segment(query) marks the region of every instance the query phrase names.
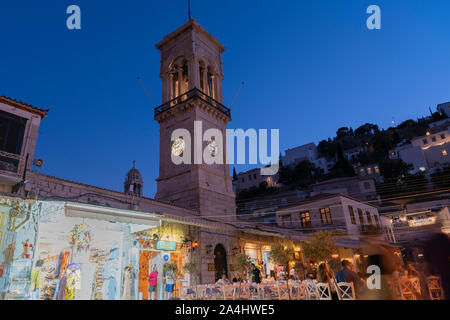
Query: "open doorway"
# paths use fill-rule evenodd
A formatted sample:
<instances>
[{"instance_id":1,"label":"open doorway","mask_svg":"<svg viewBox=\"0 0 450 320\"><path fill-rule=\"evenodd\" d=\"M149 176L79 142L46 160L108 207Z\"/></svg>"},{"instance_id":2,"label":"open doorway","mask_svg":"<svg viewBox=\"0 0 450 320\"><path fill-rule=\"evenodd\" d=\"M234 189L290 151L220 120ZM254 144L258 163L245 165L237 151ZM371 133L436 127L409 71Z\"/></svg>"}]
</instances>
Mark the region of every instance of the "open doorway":
<instances>
[{"instance_id":1,"label":"open doorway","mask_svg":"<svg viewBox=\"0 0 450 320\"><path fill-rule=\"evenodd\" d=\"M227 257L226 250L222 244L218 244L215 248L214 251L215 259L214 257L215 275L215 281L219 280L224 272L228 278Z\"/></svg>"}]
</instances>

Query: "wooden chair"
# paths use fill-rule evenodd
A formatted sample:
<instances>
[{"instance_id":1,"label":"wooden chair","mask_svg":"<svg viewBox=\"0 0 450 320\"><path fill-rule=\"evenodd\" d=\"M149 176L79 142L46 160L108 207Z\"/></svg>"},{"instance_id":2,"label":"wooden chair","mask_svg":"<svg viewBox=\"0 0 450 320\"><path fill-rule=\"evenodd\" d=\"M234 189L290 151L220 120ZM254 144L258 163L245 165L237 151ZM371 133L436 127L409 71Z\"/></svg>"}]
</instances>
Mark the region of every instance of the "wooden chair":
<instances>
[{"instance_id":1,"label":"wooden chair","mask_svg":"<svg viewBox=\"0 0 450 320\"><path fill-rule=\"evenodd\" d=\"M223 286L223 294L224 300L235 300L236 294L236 287L233 285L227 285Z\"/></svg>"},{"instance_id":2,"label":"wooden chair","mask_svg":"<svg viewBox=\"0 0 450 320\"><path fill-rule=\"evenodd\" d=\"M196 300L197 298L197 291L195 287L196 286L181 286L180 291L180 299L185 300Z\"/></svg>"},{"instance_id":3,"label":"wooden chair","mask_svg":"<svg viewBox=\"0 0 450 320\"><path fill-rule=\"evenodd\" d=\"M300 300L298 299L299 293L299 282L297 281L290 281L289 283L289 287L291 300Z\"/></svg>"},{"instance_id":4,"label":"wooden chair","mask_svg":"<svg viewBox=\"0 0 450 320\"><path fill-rule=\"evenodd\" d=\"M216 286L217 285L208 285L206 286L205 295L205 300L215 300L214 290Z\"/></svg>"},{"instance_id":5,"label":"wooden chair","mask_svg":"<svg viewBox=\"0 0 450 320\"><path fill-rule=\"evenodd\" d=\"M417 300L421 299L420 284L419 278L413 278L409 279L402 279L398 280L398 284L399 283L402 300Z\"/></svg>"},{"instance_id":6,"label":"wooden chair","mask_svg":"<svg viewBox=\"0 0 450 320\"><path fill-rule=\"evenodd\" d=\"M409 278L410 286L412 290L415 294L417 298L417 299L421 300L422 298L422 294L421 290L420 279L417 277L413 278Z\"/></svg>"},{"instance_id":7,"label":"wooden chair","mask_svg":"<svg viewBox=\"0 0 450 320\"><path fill-rule=\"evenodd\" d=\"M302 283L304 283L306 287L306 294L307 300L318 300L319 295L318 294L317 288L317 284L314 282L310 280L306 280Z\"/></svg>"},{"instance_id":8,"label":"wooden chair","mask_svg":"<svg viewBox=\"0 0 450 320\"><path fill-rule=\"evenodd\" d=\"M301 282L299 282L298 287L298 294L297 299L300 300L307 300L308 298L307 291L307 287L305 283Z\"/></svg>"},{"instance_id":9,"label":"wooden chair","mask_svg":"<svg viewBox=\"0 0 450 320\"><path fill-rule=\"evenodd\" d=\"M250 300L262 300L262 298L260 296L260 292L259 288L260 284L252 284L254 285L250 285Z\"/></svg>"},{"instance_id":10,"label":"wooden chair","mask_svg":"<svg viewBox=\"0 0 450 320\"><path fill-rule=\"evenodd\" d=\"M319 300L332 300L330 287L328 283L318 283L317 286L317 290L319 298Z\"/></svg>"},{"instance_id":11,"label":"wooden chair","mask_svg":"<svg viewBox=\"0 0 450 320\"><path fill-rule=\"evenodd\" d=\"M217 284L212 284L214 285L209 285L207 288L207 299L210 300L223 300L223 289L221 285Z\"/></svg>"},{"instance_id":12,"label":"wooden chair","mask_svg":"<svg viewBox=\"0 0 450 320\"><path fill-rule=\"evenodd\" d=\"M271 284L266 286L265 291L266 296L266 300L279 300L279 298L278 287L276 283L275 284Z\"/></svg>"},{"instance_id":13,"label":"wooden chair","mask_svg":"<svg viewBox=\"0 0 450 320\"><path fill-rule=\"evenodd\" d=\"M207 286L205 285L198 285L196 288L197 296L197 300L206 300L206 294Z\"/></svg>"},{"instance_id":14,"label":"wooden chair","mask_svg":"<svg viewBox=\"0 0 450 320\"><path fill-rule=\"evenodd\" d=\"M277 285L278 295L278 299L281 300L290 300L290 289L288 285L288 284L283 283Z\"/></svg>"},{"instance_id":15,"label":"wooden chair","mask_svg":"<svg viewBox=\"0 0 450 320\"><path fill-rule=\"evenodd\" d=\"M236 295L235 299L242 300L250 300L251 293L250 292L250 284L244 283L246 284L241 284L239 288L239 286L236 286Z\"/></svg>"},{"instance_id":16,"label":"wooden chair","mask_svg":"<svg viewBox=\"0 0 450 320\"><path fill-rule=\"evenodd\" d=\"M340 300L356 300L356 298L354 286L352 282L349 283L345 282L339 282L341 283L337 283L337 290L338 288L340 294L338 295Z\"/></svg>"},{"instance_id":17,"label":"wooden chair","mask_svg":"<svg viewBox=\"0 0 450 320\"><path fill-rule=\"evenodd\" d=\"M444 300L445 297L444 292L442 288L441 282L441 278L438 276L431 276L426 278L429 294L431 300Z\"/></svg>"},{"instance_id":18,"label":"wooden chair","mask_svg":"<svg viewBox=\"0 0 450 320\"><path fill-rule=\"evenodd\" d=\"M267 291L266 288L267 284L259 284L257 287L258 292L258 296L260 300L268 300L269 294L265 291Z\"/></svg>"}]
</instances>

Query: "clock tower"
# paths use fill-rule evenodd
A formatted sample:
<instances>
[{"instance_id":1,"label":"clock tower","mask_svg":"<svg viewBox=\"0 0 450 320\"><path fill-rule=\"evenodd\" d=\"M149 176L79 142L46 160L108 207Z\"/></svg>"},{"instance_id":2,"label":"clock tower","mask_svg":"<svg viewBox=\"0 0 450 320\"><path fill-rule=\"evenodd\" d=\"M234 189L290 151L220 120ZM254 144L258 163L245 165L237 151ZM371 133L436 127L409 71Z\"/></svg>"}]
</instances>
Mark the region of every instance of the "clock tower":
<instances>
[{"instance_id":1,"label":"clock tower","mask_svg":"<svg viewBox=\"0 0 450 320\"><path fill-rule=\"evenodd\" d=\"M155 120L160 124L160 157L156 199L197 210L200 215L214 217L231 222L235 217L235 199L228 165L226 161L226 127L231 118L230 110L223 105L222 88L223 73L221 53L226 49L221 43L198 24L195 20L191 19L188 23L166 36L156 46L161 52L162 105L155 109ZM222 139L215 137L208 140L203 134L211 129L221 134ZM182 129L189 136L174 136L174 131ZM214 161L210 164L205 163L204 153L209 154ZM172 158L189 159L178 164Z\"/></svg>"}]
</instances>

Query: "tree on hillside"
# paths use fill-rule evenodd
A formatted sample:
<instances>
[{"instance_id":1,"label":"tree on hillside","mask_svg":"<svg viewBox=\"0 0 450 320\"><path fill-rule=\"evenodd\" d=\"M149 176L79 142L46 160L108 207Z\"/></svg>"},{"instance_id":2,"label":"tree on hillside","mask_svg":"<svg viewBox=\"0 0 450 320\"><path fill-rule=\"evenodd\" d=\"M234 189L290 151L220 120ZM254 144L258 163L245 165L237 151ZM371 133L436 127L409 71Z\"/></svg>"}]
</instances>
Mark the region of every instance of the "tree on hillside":
<instances>
[{"instance_id":1,"label":"tree on hillside","mask_svg":"<svg viewBox=\"0 0 450 320\"><path fill-rule=\"evenodd\" d=\"M412 174L408 173L414 168L411 164L403 162L402 160L387 160L380 163L380 170L385 179L384 183L377 186L377 191L383 199L394 197L420 193L427 190L428 181L423 172Z\"/></svg>"},{"instance_id":2,"label":"tree on hillside","mask_svg":"<svg viewBox=\"0 0 450 320\"><path fill-rule=\"evenodd\" d=\"M337 149L337 143L332 141L330 138L327 140L322 140L318 145L318 151L320 156L329 159L334 159L336 155Z\"/></svg>"},{"instance_id":3,"label":"tree on hillside","mask_svg":"<svg viewBox=\"0 0 450 320\"><path fill-rule=\"evenodd\" d=\"M356 175L355 171L351 163L345 158L341 147L339 143L337 145L337 161L334 166L330 169L330 171L325 177L325 179L330 179L344 177L351 177Z\"/></svg>"},{"instance_id":4,"label":"tree on hillside","mask_svg":"<svg viewBox=\"0 0 450 320\"><path fill-rule=\"evenodd\" d=\"M396 159L392 160L387 158L386 160L380 161L379 164L381 175L385 177L385 182L390 183L398 181L398 179L407 176L412 169L414 168L412 164L406 163L400 159Z\"/></svg>"},{"instance_id":5,"label":"tree on hillside","mask_svg":"<svg viewBox=\"0 0 450 320\"><path fill-rule=\"evenodd\" d=\"M436 187L446 189L446 188L450 188L450 165L441 169L437 169L432 175L431 173L431 178L432 182Z\"/></svg>"},{"instance_id":6,"label":"tree on hillside","mask_svg":"<svg viewBox=\"0 0 450 320\"><path fill-rule=\"evenodd\" d=\"M233 171L233 181L237 180L236 168L234 166Z\"/></svg>"},{"instance_id":7,"label":"tree on hillside","mask_svg":"<svg viewBox=\"0 0 450 320\"><path fill-rule=\"evenodd\" d=\"M374 158L381 160L382 159L386 159L388 155L389 151L395 147L397 142L396 142L394 138L394 134L392 131L384 130L376 134L372 140L372 144L374 151L374 155L373 153Z\"/></svg>"},{"instance_id":8,"label":"tree on hillside","mask_svg":"<svg viewBox=\"0 0 450 320\"><path fill-rule=\"evenodd\" d=\"M336 133L336 139L338 140L344 137L349 136L353 136L354 134L352 128L346 127L342 127L338 129Z\"/></svg>"},{"instance_id":9,"label":"tree on hillside","mask_svg":"<svg viewBox=\"0 0 450 320\"><path fill-rule=\"evenodd\" d=\"M378 134L380 130L379 129L378 125L367 123L357 128L354 132L355 136L359 137L363 137L373 135Z\"/></svg>"},{"instance_id":10,"label":"tree on hillside","mask_svg":"<svg viewBox=\"0 0 450 320\"><path fill-rule=\"evenodd\" d=\"M320 171L314 164L307 160L304 160L295 167L293 171L293 183L295 187L305 188L312 184L316 182L317 177L320 175Z\"/></svg>"}]
</instances>

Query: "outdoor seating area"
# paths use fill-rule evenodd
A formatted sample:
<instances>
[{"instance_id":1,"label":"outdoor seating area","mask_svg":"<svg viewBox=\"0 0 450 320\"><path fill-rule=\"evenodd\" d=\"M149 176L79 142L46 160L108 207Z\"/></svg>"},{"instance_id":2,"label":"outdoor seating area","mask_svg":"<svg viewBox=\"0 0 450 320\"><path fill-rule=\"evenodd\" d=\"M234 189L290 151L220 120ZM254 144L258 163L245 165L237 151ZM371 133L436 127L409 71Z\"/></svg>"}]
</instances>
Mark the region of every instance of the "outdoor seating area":
<instances>
[{"instance_id":1,"label":"outdoor seating area","mask_svg":"<svg viewBox=\"0 0 450 320\"><path fill-rule=\"evenodd\" d=\"M301 281L294 280L290 281L269 281L258 284L254 283L237 283L226 285L213 284L209 285L185 286L181 287L180 292L180 299L185 300L332 300L332 294L329 283L319 283L315 280L307 280ZM388 281L389 289L394 300L422 300L423 294L419 278L407 278L409 279L392 280ZM444 294L442 289L440 277L431 276L426 279L426 285L430 300L444 300ZM340 282L336 285L333 281L334 291L339 290L337 295L339 300L357 300L358 298L353 283Z\"/></svg>"}]
</instances>

